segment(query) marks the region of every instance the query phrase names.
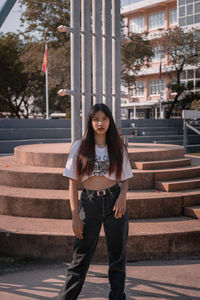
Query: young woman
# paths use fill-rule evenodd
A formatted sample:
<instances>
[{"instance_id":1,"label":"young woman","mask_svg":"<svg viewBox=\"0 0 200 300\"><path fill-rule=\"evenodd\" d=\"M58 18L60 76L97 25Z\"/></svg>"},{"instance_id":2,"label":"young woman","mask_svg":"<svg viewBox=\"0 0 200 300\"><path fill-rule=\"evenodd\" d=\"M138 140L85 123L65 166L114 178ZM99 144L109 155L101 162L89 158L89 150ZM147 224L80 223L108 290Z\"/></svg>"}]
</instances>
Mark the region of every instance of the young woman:
<instances>
[{"instance_id":1,"label":"young woman","mask_svg":"<svg viewBox=\"0 0 200 300\"><path fill-rule=\"evenodd\" d=\"M99 104L95 104L91 109L88 116L87 127L83 138L73 143L66 165L63 175L69 177L69 186L70 202L72 214L72 225L75 236L75 240L73 254L73 260L69 267L65 283L58 299L73 300L77 299L81 291L91 259L94 253L97 243L102 223L103 222L109 259L109 272L108 272L110 287L109 299L116 300L126 299L124 290L125 286L126 245L128 234L128 215L126 207L126 195L128 188L127 179L132 177L132 172L126 149L118 133L110 110L104 103ZM83 188L80 199L80 206L78 203L78 192L79 180L82 184Z\"/></svg>"}]
</instances>

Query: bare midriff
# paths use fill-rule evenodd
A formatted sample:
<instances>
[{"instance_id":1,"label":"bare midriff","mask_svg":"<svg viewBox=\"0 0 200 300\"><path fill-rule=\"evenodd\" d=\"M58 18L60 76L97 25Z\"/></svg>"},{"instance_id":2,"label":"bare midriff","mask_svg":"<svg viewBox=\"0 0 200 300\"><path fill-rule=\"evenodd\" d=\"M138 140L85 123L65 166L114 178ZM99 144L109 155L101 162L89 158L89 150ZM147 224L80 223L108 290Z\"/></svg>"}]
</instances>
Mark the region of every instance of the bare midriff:
<instances>
[{"instance_id":1,"label":"bare midriff","mask_svg":"<svg viewBox=\"0 0 200 300\"><path fill-rule=\"evenodd\" d=\"M109 188L114 185L117 181L111 180L108 178L104 176L93 176L85 180L82 184L82 185L85 189L92 190L100 190Z\"/></svg>"}]
</instances>

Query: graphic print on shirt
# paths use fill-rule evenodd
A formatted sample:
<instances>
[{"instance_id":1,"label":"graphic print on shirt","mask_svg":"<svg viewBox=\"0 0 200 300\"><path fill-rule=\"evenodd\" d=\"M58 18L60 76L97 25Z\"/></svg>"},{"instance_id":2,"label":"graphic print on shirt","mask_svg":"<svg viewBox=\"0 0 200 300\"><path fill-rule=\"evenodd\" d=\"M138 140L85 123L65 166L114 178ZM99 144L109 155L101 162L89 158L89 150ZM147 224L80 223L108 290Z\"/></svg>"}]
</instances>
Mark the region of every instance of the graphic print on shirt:
<instances>
[{"instance_id":1,"label":"graphic print on shirt","mask_svg":"<svg viewBox=\"0 0 200 300\"><path fill-rule=\"evenodd\" d=\"M109 159L107 155L105 155L102 157L101 157L97 155L95 155L95 165L94 170L93 172L94 176L100 176L104 175L108 172L109 168Z\"/></svg>"}]
</instances>

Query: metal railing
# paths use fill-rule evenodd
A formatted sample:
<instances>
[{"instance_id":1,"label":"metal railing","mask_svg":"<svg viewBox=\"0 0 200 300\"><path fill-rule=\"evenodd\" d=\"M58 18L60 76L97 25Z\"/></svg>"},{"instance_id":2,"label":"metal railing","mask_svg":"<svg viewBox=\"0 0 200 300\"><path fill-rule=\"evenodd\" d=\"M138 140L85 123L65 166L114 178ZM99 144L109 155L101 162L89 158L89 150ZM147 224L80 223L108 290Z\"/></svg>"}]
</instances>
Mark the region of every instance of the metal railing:
<instances>
[{"instance_id":1,"label":"metal railing","mask_svg":"<svg viewBox=\"0 0 200 300\"><path fill-rule=\"evenodd\" d=\"M184 118L183 120L183 134L184 132L183 138L184 152L186 155L187 149L187 127L195 132L199 135L200 135L200 130L189 124L188 121L187 122Z\"/></svg>"}]
</instances>

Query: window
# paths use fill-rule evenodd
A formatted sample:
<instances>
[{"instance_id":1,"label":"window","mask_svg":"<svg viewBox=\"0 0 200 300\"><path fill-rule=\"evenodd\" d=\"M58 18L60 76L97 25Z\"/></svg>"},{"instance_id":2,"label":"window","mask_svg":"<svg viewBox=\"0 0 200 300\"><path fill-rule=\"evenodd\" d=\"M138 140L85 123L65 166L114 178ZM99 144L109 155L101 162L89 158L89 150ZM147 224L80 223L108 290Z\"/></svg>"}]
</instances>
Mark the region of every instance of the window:
<instances>
[{"instance_id":1,"label":"window","mask_svg":"<svg viewBox=\"0 0 200 300\"><path fill-rule=\"evenodd\" d=\"M186 71L182 71L180 75L180 79L186 79Z\"/></svg>"},{"instance_id":2,"label":"window","mask_svg":"<svg viewBox=\"0 0 200 300\"><path fill-rule=\"evenodd\" d=\"M188 16L187 19L187 25L189 25L193 24L193 16Z\"/></svg>"},{"instance_id":3,"label":"window","mask_svg":"<svg viewBox=\"0 0 200 300\"><path fill-rule=\"evenodd\" d=\"M145 91L145 82L143 81L136 81L132 87L130 89L130 95L133 96L143 96Z\"/></svg>"},{"instance_id":4,"label":"window","mask_svg":"<svg viewBox=\"0 0 200 300\"><path fill-rule=\"evenodd\" d=\"M185 26L186 24L186 18L184 17L182 18L180 18L179 21L179 26L182 27L180 26Z\"/></svg>"},{"instance_id":5,"label":"window","mask_svg":"<svg viewBox=\"0 0 200 300\"><path fill-rule=\"evenodd\" d=\"M195 3L195 13L196 13L200 12L200 1L199 3Z\"/></svg>"},{"instance_id":6,"label":"window","mask_svg":"<svg viewBox=\"0 0 200 300\"><path fill-rule=\"evenodd\" d=\"M198 15L195 15L195 23L200 23L200 14L196 14Z\"/></svg>"},{"instance_id":7,"label":"window","mask_svg":"<svg viewBox=\"0 0 200 300\"><path fill-rule=\"evenodd\" d=\"M154 51L154 55L152 59L153 62L158 61L160 61L160 58L162 61L165 57L165 53L163 51L162 52L160 47L155 47L153 51Z\"/></svg>"},{"instance_id":8,"label":"window","mask_svg":"<svg viewBox=\"0 0 200 300\"><path fill-rule=\"evenodd\" d=\"M179 9L179 17L181 17L185 16L185 6L181 7Z\"/></svg>"},{"instance_id":9,"label":"window","mask_svg":"<svg viewBox=\"0 0 200 300\"><path fill-rule=\"evenodd\" d=\"M200 78L200 69L196 69L195 72L195 76L196 78Z\"/></svg>"},{"instance_id":10,"label":"window","mask_svg":"<svg viewBox=\"0 0 200 300\"><path fill-rule=\"evenodd\" d=\"M127 25L126 26L127 22L127 20L125 17L123 18L122 19L121 25L123 26L121 26L123 34L126 35L126 31Z\"/></svg>"},{"instance_id":11,"label":"window","mask_svg":"<svg viewBox=\"0 0 200 300\"><path fill-rule=\"evenodd\" d=\"M185 0L183 1L179 0L179 25L180 27L184 26L189 25L200 23L200 0Z\"/></svg>"},{"instance_id":12,"label":"window","mask_svg":"<svg viewBox=\"0 0 200 300\"><path fill-rule=\"evenodd\" d=\"M165 13L163 12L158 12L160 13L156 13L149 16L149 28L150 30L158 28L164 27L165 23Z\"/></svg>"},{"instance_id":13,"label":"window","mask_svg":"<svg viewBox=\"0 0 200 300\"><path fill-rule=\"evenodd\" d=\"M141 33L145 31L145 21L144 17L142 17L138 18L130 19L130 32L135 33Z\"/></svg>"},{"instance_id":14,"label":"window","mask_svg":"<svg viewBox=\"0 0 200 300\"><path fill-rule=\"evenodd\" d=\"M150 83L150 95L160 94L160 92L165 90L165 80L151 80Z\"/></svg>"},{"instance_id":15,"label":"window","mask_svg":"<svg viewBox=\"0 0 200 300\"><path fill-rule=\"evenodd\" d=\"M187 5L187 15L189 15L193 14L193 4L189 5Z\"/></svg>"},{"instance_id":16,"label":"window","mask_svg":"<svg viewBox=\"0 0 200 300\"><path fill-rule=\"evenodd\" d=\"M188 79L193 79L194 77L194 70L188 70Z\"/></svg>"},{"instance_id":17,"label":"window","mask_svg":"<svg viewBox=\"0 0 200 300\"><path fill-rule=\"evenodd\" d=\"M177 24L177 9L171 9L170 12L170 25Z\"/></svg>"}]
</instances>

